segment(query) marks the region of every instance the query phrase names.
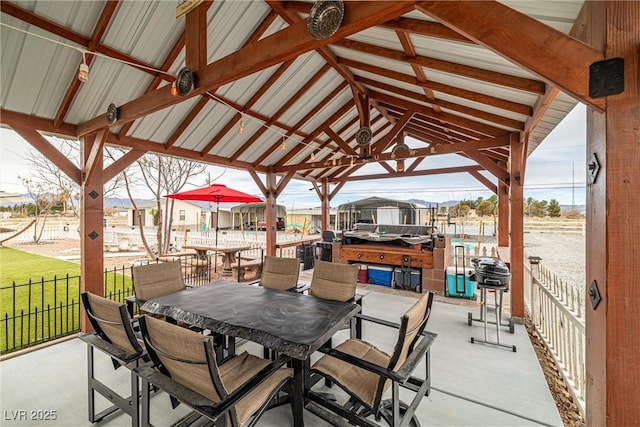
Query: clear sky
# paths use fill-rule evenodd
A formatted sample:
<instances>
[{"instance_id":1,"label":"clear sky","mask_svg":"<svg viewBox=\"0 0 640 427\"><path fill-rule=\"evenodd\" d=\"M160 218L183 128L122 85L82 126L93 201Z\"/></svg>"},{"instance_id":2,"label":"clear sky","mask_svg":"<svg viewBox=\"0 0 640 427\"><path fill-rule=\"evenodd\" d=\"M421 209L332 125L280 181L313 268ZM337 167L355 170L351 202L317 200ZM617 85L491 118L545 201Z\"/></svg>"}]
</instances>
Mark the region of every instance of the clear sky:
<instances>
[{"instance_id":1,"label":"clear sky","mask_svg":"<svg viewBox=\"0 0 640 427\"><path fill-rule=\"evenodd\" d=\"M563 205L585 205L586 157L586 107L579 103L538 147L528 159L525 180L525 196L540 200L556 199ZM397 200L418 199L433 202L443 202L451 200L486 198L492 195L484 186L467 173L378 180L374 182L359 181L347 183L332 201L331 206L336 207L340 204L373 196L384 197ZM16 133L8 129L0 129L0 190L21 194L27 192L17 177L28 175L28 163L25 159L25 154L34 149ZM319 206L320 202L309 182L292 180L278 199L278 203L284 205L288 210ZM262 197L257 186L247 172L233 169L211 166L208 170L213 181ZM457 154L427 157L422 165L433 167L459 166L473 163ZM383 170L380 166L372 164L361 168L358 174L376 173ZM205 174L184 190L206 185L208 179ZM148 198L148 194L140 193L135 197ZM123 190L122 197L127 197Z\"/></svg>"}]
</instances>

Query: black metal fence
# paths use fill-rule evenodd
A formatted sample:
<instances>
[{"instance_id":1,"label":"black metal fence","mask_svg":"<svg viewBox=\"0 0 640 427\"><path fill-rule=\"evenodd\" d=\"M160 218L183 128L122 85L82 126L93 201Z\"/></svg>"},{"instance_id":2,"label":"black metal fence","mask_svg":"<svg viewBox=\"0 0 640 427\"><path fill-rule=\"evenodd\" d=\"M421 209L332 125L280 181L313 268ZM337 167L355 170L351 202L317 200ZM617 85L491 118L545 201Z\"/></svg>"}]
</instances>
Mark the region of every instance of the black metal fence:
<instances>
[{"instance_id":1,"label":"black metal fence","mask_svg":"<svg viewBox=\"0 0 640 427\"><path fill-rule=\"evenodd\" d=\"M0 318L0 354L5 354L73 334L80 332L80 285L81 279L79 275L73 276L66 275L48 280L43 279L22 284L14 283L8 286L0 287L0 299L4 310ZM133 285L131 277L131 267L123 266L104 271L104 296L115 301L124 302L126 297L134 295ZM211 258L199 259L193 256L176 256L176 260L180 260L182 264L185 284L190 287L203 285L210 282Z\"/></svg>"}]
</instances>

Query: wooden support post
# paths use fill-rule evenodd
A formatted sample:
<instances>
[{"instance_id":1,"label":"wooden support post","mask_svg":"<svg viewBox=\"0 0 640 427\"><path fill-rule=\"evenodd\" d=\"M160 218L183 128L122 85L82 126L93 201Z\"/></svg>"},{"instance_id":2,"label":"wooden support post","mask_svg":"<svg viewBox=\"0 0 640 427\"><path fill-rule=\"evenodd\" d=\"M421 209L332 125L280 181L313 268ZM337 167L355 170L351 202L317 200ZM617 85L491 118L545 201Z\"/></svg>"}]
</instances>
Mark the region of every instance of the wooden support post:
<instances>
[{"instance_id":1,"label":"wooden support post","mask_svg":"<svg viewBox=\"0 0 640 427\"><path fill-rule=\"evenodd\" d=\"M523 151L525 144L520 140L516 134L511 134L510 139L510 213L509 217L510 229L510 262L511 280L510 284L511 312L512 317L520 318L524 318L524 253L523 249L524 243L523 216L523 197L524 177L522 174L522 167Z\"/></svg>"},{"instance_id":2,"label":"wooden support post","mask_svg":"<svg viewBox=\"0 0 640 427\"><path fill-rule=\"evenodd\" d=\"M92 172L87 180L84 171L81 183L81 203L80 226L81 254L81 290L102 296L104 292L104 262L103 253L104 233L103 220L104 216L103 203L103 148L101 144L97 153L94 143L96 135L92 134L81 139L81 170L86 171L89 166L88 162L92 160ZM90 331L91 327L86 316L82 316L81 327L83 332Z\"/></svg>"},{"instance_id":3,"label":"wooden support post","mask_svg":"<svg viewBox=\"0 0 640 427\"><path fill-rule=\"evenodd\" d=\"M275 226L276 210L276 196L275 192L276 184L276 176L272 171L266 173L266 210L265 214L266 228L266 255L271 256L276 256L276 241L277 243Z\"/></svg>"},{"instance_id":4,"label":"wooden support post","mask_svg":"<svg viewBox=\"0 0 640 427\"><path fill-rule=\"evenodd\" d=\"M321 227L322 231L329 229L330 225L330 207L329 188L329 184L327 179L322 179L322 187L321 194L322 192L321 203Z\"/></svg>"},{"instance_id":5,"label":"wooden support post","mask_svg":"<svg viewBox=\"0 0 640 427\"><path fill-rule=\"evenodd\" d=\"M498 181L498 217L497 234L498 246L509 246L509 241L509 187L500 181Z\"/></svg>"},{"instance_id":6,"label":"wooden support post","mask_svg":"<svg viewBox=\"0 0 640 427\"><path fill-rule=\"evenodd\" d=\"M622 2L585 2L586 19L584 41L593 47L603 50L606 58L624 58L624 92L606 97L606 110L604 114L589 108L587 114L587 164L597 159L599 170L595 180L587 169L586 274L586 421L588 426L638 426L640 402L640 333L637 323L640 316L640 290L636 266L639 258L638 241L640 226L637 217L640 207L639 187L640 181L640 63L638 51L640 44L640 3L634 1ZM588 292L592 284L597 286L601 301L594 309Z\"/></svg>"}]
</instances>

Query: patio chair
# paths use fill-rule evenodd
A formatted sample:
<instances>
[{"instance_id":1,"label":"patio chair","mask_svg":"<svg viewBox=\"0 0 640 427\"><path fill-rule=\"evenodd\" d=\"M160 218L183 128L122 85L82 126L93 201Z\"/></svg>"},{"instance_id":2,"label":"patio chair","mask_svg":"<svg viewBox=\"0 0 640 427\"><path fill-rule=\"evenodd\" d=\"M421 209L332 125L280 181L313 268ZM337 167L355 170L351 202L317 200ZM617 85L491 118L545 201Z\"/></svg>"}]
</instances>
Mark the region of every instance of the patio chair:
<instances>
[{"instance_id":1,"label":"patio chair","mask_svg":"<svg viewBox=\"0 0 640 427\"><path fill-rule=\"evenodd\" d=\"M286 258L271 256L264 257L264 263L261 276L259 283L262 287L279 290L294 290L297 286L299 276L300 264L298 258Z\"/></svg>"},{"instance_id":2,"label":"patio chair","mask_svg":"<svg viewBox=\"0 0 640 427\"><path fill-rule=\"evenodd\" d=\"M94 331L81 335L80 339L87 343L88 375L88 414L90 423L99 422L108 415L120 409L132 417L132 426L138 426L139 414L139 384L138 377L132 373L130 387L131 395L127 397L122 397L95 377L94 364L94 349L101 351L111 358L115 369L121 366L138 366L139 362L146 356L141 345L136 339L131 323L131 319L124 304L120 304L102 297L85 292L81 296L85 311ZM112 406L96 414L95 407L95 395L96 391L111 402Z\"/></svg>"},{"instance_id":3,"label":"patio chair","mask_svg":"<svg viewBox=\"0 0 640 427\"><path fill-rule=\"evenodd\" d=\"M132 266L131 269L135 296L126 298L129 313L133 316L133 304L137 304L139 308L148 300L181 291L186 289L182 271L182 266L180 261L173 261L169 262L159 263L144 265ZM218 357L218 360L222 360L224 356L224 350L233 352L236 349L230 347L229 343L227 343L224 335L214 335ZM203 332L202 329L178 322L170 318L165 319L171 323L176 323L180 326L186 327L198 332Z\"/></svg>"},{"instance_id":4,"label":"patio chair","mask_svg":"<svg viewBox=\"0 0 640 427\"><path fill-rule=\"evenodd\" d=\"M283 389L291 384L293 370L281 367L288 362L288 358L282 357L273 362L251 355L246 352L228 359L219 365L215 357L212 339L148 316L143 316L140 320L142 335L154 367L146 365L135 371L142 378L143 390L151 383L215 423L225 421L233 427L242 425L248 421L250 426L254 425L262 414ZM145 392L142 398L142 426L149 425L149 394Z\"/></svg>"},{"instance_id":5,"label":"patio chair","mask_svg":"<svg viewBox=\"0 0 640 427\"><path fill-rule=\"evenodd\" d=\"M378 420L382 417L390 426L409 425L420 426L414 414L422 398L430 393L430 369L429 350L437 335L424 331L430 316L434 293L430 292L415 303L402 317L399 325L365 316L361 316L366 320L398 328L398 339L391 355L360 339L350 339L330 350L311 367L312 376L317 374L334 382L350 396L349 400L342 406L328 400L318 393L313 392L309 395L312 401L330 410L335 414L346 419L352 424L364 426L376 425L365 419L372 415ZM412 402L408 405L399 400L399 386L411 389L416 393ZM413 377L412 373L424 357L426 365L425 379ZM382 401L383 394L392 387L392 399Z\"/></svg>"},{"instance_id":6,"label":"patio chair","mask_svg":"<svg viewBox=\"0 0 640 427\"><path fill-rule=\"evenodd\" d=\"M183 276L181 261L171 261L173 262L152 263L154 264L132 266L131 270L135 295L126 299L129 312L133 316L133 307L136 303L139 307L148 300L180 291L186 288Z\"/></svg>"}]
</instances>

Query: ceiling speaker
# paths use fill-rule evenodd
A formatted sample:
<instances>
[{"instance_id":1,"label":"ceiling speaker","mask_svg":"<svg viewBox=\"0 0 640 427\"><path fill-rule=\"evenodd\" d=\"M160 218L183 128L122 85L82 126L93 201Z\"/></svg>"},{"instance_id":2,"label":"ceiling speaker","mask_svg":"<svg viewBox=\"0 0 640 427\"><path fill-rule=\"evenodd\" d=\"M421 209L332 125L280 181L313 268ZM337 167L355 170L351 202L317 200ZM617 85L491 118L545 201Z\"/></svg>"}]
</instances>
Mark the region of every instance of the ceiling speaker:
<instances>
[{"instance_id":1,"label":"ceiling speaker","mask_svg":"<svg viewBox=\"0 0 640 427\"><path fill-rule=\"evenodd\" d=\"M315 2L311 9L308 19L308 32L314 39L321 40L328 38L338 30L344 17L344 5L342 0L336 1L320 0Z\"/></svg>"},{"instance_id":2,"label":"ceiling speaker","mask_svg":"<svg viewBox=\"0 0 640 427\"><path fill-rule=\"evenodd\" d=\"M189 68L185 67L179 71L177 75L175 84L177 91L180 96L185 96L193 90L195 86L195 77L192 71Z\"/></svg>"},{"instance_id":3,"label":"ceiling speaker","mask_svg":"<svg viewBox=\"0 0 640 427\"><path fill-rule=\"evenodd\" d=\"M360 145L368 145L370 142L372 138L372 129L366 126L362 126L356 133L356 140L359 146Z\"/></svg>"},{"instance_id":4,"label":"ceiling speaker","mask_svg":"<svg viewBox=\"0 0 640 427\"><path fill-rule=\"evenodd\" d=\"M110 103L107 109L106 116L106 117L109 124L113 124L114 123L118 120L119 116L119 110L114 103Z\"/></svg>"}]
</instances>

